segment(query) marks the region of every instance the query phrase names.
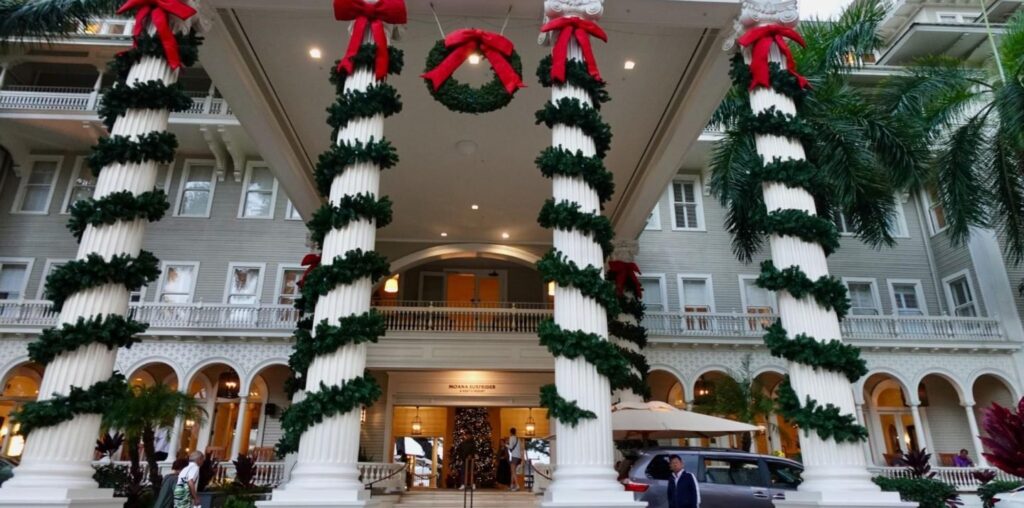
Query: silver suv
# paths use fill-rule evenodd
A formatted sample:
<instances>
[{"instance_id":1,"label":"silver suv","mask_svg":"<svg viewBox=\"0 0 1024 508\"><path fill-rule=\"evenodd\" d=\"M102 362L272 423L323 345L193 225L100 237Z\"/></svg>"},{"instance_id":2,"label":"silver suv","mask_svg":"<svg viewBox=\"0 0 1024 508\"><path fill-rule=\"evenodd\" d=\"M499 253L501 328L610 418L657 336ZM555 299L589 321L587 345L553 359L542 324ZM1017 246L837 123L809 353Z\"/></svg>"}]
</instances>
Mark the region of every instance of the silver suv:
<instances>
[{"instance_id":1,"label":"silver suv","mask_svg":"<svg viewBox=\"0 0 1024 508\"><path fill-rule=\"evenodd\" d=\"M696 476L700 484L701 508L771 508L774 500L785 498L787 492L795 490L802 480L803 466L798 462L773 456L759 455L735 450L708 448L676 448L661 447L644 450L632 466L626 484L627 490L634 491L636 501L646 501L649 508L666 508L668 482L671 476L669 460L672 455L679 455L683 460L685 469Z\"/></svg>"}]
</instances>

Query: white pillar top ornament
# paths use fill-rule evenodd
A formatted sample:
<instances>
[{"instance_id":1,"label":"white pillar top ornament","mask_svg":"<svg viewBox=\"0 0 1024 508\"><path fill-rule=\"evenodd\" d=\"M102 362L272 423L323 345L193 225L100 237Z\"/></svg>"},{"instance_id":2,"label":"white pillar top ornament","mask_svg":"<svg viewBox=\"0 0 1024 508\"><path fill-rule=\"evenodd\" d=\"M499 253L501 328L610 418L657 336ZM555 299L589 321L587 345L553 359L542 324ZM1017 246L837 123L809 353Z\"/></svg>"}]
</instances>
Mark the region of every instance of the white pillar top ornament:
<instances>
[{"instance_id":1,"label":"white pillar top ornament","mask_svg":"<svg viewBox=\"0 0 1024 508\"><path fill-rule=\"evenodd\" d=\"M729 51L734 47L736 39L747 30L759 25L776 24L791 28L795 28L799 22L799 15L798 0L743 0L739 17L734 23L734 34L725 41L724 50Z\"/></svg>"},{"instance_id":2,"label":"white pillar top ornament","mask_svg":"<svg viewBox=\"0 0 1024 508\"><path fill-rule=\"evenodd\" d=\"M544 0L544 15L543 24L547 24L550 20L562 17L576 17L587 20L596 22L602 17L604 8L603 7L604 0ZM542 33L538 38L538 44L543 45L547 44L549 40L549 33Z\"/></svg>"}]
</instances>

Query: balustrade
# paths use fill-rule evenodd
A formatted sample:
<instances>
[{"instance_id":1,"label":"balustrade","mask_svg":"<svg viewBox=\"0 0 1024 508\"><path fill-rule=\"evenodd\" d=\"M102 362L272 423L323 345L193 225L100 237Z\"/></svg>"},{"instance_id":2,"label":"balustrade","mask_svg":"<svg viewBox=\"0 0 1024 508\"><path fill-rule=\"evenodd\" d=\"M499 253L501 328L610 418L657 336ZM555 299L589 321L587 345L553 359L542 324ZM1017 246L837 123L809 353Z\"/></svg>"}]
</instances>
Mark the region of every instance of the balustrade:
<instances>
[{"instance_id":1,"label":"balustrade","mask_svg":"<svg viewBox=\"0 0 1024 508\"><path fill-rule=\"evenodd\" d=\"M94 93L93 88L79 87L32 86L5 86L0 92L0 109L47 111L95 111L99 105L99 100L91 100ZM186 93L195 100L188 110L171 115L192 116L202 115L213 116L231 116L231 111L223 98L210 96L208 91L191 91Z\"/></svg>"},{"instance_id":2,"label":"balustrade","mask_svg":"<svg viewBox=\"0 0 1024 508\"><path fill-rule=\"evenodd\" d=\"M978 467L970 468L944 467L932 467L931 471L935 473L934 479L938 480L953 486L960 492L968 492L976 490L982 483L974 476L974 472L989 471L996 473L995 481L1024 481L1024 479L1006 473L998 469ZM891 478L912 478L913 474L908 467L869 467L869 471L874 475L879 475Z\"/></svg>"}]
</instances>

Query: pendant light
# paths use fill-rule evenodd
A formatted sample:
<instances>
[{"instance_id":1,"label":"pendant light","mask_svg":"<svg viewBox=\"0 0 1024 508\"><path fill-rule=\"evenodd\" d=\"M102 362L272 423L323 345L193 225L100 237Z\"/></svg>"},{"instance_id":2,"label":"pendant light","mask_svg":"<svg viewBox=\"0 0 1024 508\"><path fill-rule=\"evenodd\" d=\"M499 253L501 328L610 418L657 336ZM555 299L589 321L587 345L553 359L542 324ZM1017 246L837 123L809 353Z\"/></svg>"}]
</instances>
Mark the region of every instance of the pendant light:
<instances>
[{"instance_id":1,"label":"pendant light","mask_svg":"<svg viewBox=\"0 0 1024 508\"><path fill-rule=\"evenodd\" d=\"M695 386L695 396L698 398L702 398L710 396L712 391L709 383L705 381L703 376L700 376Z\"/></svg>"},{"instance_id":2,"label":"pendant light","mask_svg":"<svg viewBox=\"0 0 1024 508\"><path fill-rule=\"evenodd\" d=\"M399 286L398 282L399 276L397 274L392 277L386 280L384 287L384 293L395 294L399 292Z\"/></svg>"},{"instance_id":3,"label":"pendant light","mask_svg":"<svg viewBox=\"0 0 1024 508\"><path fill-rule=\"evenodd\" d=\"M547 292L548 296L555 296L555 290L556 286L554 281L552 281L548 283L547 288Z\"/></svg>"},{"instance_id":4,"label":"pendant light","mask_svg":"<svg viewBox=\"0 0 1024 508\"><path fill-rule=\"evenodd\" d=\"M419 415L419 406L416 406L416 414L412 420L411 433L412 435L417 436L422 435L422 422Z\"/></svg>"},{"instance_id":5,"label":"pendant light","mask_svg":"<svg viewBox=\"0 0 1024 508\"><path fill-rule=\"evenodd\" d=\"M525 424L525 428L524 437L534 437L536 434L536 425L534 420L532 416L532 406L529 410L529 414Z\"/></svg>"}]
</instances>

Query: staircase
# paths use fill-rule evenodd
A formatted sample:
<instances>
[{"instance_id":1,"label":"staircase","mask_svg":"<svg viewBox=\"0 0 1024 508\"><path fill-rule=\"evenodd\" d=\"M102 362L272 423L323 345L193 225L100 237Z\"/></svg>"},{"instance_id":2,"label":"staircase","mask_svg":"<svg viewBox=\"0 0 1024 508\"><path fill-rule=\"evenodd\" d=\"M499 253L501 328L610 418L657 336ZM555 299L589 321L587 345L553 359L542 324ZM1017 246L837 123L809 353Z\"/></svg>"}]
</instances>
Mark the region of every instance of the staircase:
<instances>
[{"instance_id":1,"label":"staircase","mask_svg":"<svg viewBox=\"0 0 1024 508\"><path fill-rule=\"evenodd\" d=\"M463 504L463 492L455 490L438 490L436 491L413 491L403 494L394 508L426 508L431 507L442 508L461 508ZM479 490L474 493L473 508L535 508L539 506L540 497L528 492L514 492L487 490ZM466 504L468 508L469 502L467 494Z\"/></svg>"}]
</instances>

